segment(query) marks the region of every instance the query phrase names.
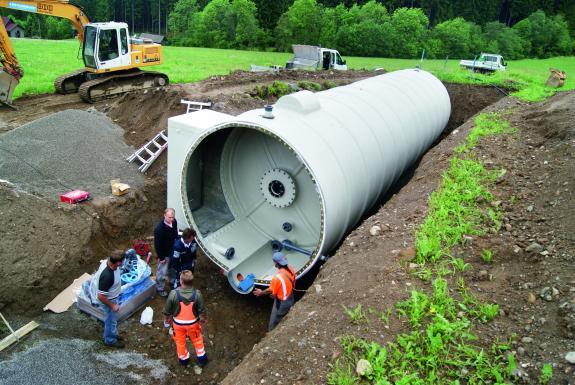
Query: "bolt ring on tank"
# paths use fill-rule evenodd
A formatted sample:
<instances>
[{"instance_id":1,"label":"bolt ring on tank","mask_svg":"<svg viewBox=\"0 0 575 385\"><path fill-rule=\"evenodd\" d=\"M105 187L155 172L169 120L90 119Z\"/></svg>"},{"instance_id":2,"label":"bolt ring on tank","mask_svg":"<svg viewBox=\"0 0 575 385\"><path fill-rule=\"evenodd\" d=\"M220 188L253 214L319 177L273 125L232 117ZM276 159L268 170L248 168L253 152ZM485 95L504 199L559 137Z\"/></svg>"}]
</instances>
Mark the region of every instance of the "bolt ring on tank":
<instances>
[{"instance_id":1,"label":"bolt ring on tank","mask_svg":"<svg viewBox=\"0 0 575 385\"><path fill-rule=\"evenodd\" d=\"M266 201L274 207L283 208L290 206L295 201L296 191L295 183L292 177L284 170L275 168L265 172L260 181L260 190Z\"/></svg>"}]
</instances>

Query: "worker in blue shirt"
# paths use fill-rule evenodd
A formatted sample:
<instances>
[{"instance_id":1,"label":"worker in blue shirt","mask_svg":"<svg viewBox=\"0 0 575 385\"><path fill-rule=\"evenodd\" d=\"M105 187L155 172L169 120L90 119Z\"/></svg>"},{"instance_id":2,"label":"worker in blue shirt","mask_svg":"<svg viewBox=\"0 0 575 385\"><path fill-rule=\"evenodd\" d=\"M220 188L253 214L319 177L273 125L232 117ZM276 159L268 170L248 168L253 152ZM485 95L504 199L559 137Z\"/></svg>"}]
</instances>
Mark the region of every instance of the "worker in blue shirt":
<instances>
[{"instance_id":1,"label":"worker in blue shirt","mask_svg":"<svg viewBox=\"0 0 575 385\"><path fill-rule=\"evenodd\" d=\"M193 229L187 228L183 230L182 235L174 244L174 251L171 260L171 267L176 271L176 277L179 277L181 272L185 270L189 270L194 274L197 251L196 233ZM175 279L172 286L175 288L179 286L179 279Z\"/></svg>"}]
</instances>

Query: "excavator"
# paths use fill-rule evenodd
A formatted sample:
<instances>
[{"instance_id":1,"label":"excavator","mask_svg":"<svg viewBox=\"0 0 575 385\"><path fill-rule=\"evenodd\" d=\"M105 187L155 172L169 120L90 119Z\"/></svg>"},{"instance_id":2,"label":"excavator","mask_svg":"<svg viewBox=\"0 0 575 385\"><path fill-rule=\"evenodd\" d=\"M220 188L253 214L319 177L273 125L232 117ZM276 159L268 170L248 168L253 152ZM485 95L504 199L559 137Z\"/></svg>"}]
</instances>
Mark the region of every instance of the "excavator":
<instances>
[{"instance_id":1,"label":"excavator","mask_svg":"<svg viewBox=\"0 0 575 385\"><path fill-rule=\"evenodd\" d=\"M0 0L0 8L4 8L65 18L71 22L77 32L77 37L81 43L83 61L85 68L58 77L54 83L56 92L63 94L78 92L83 101L90 103L126 92L151 87L167 85L169 81L167 75L159 72L144 71L139 68L158 65L163 63L162 46L147 39L130 38L127 23L117 22L91 23L83 8L66 0L39 0L35 1L23 0L14 1ZM0 18L0 77L0 103L12 106L12 96L15 88L25 73L19 63L4 24Z\"/></svg>"}]
</instances>

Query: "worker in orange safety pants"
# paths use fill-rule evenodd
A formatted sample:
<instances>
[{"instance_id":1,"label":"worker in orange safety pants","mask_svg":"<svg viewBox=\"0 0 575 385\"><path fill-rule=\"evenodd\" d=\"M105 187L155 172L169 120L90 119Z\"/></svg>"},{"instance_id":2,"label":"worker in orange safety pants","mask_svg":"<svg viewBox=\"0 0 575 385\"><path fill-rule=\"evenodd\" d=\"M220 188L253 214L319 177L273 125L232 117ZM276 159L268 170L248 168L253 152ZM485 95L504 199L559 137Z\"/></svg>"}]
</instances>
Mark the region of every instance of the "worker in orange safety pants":
<instances>
[{"instance_id":1,"label":"worker in orange safety pants","mask_svg":"<svg viewBox=\"0 0 575 385\"><path fill-rule=\"evenodd\" d=\"M193 273L189 270L183 270L180 275L180 288L171 291L167 299L163 312L165 316L164 327L173 327L173 339L176 344L178 358L181 365L187 365L189 362L190 354L187 349L186 344L186 338L189 337L195 348L197 361L200 366L204 366L207 361L207 355L205 351L201 330L208 320L207 310L200 291L191 286L193 279Z\"/></svg>"}]
</instances>

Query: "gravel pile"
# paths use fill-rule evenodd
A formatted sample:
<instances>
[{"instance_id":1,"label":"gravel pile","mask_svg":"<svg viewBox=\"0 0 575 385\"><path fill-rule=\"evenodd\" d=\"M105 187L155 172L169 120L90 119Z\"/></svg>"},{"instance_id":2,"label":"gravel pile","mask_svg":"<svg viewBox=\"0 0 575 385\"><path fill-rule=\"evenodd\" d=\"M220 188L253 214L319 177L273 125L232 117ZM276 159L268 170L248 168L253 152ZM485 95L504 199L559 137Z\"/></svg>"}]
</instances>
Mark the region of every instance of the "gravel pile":
<instances>
[{"instance_id":1,"label":"gravel pile","mask_svg":"<svg viewBox=\"0 0 575 385\"><path fill-rule=\"evenodd\" d=\"M0 362L0 385L27 385L41 383L45 385L60 385L64 384L85 385L138 384L155 384L162 383L169 369L160 361L151 359L141 354L128 352L112 351L104 353L95 353L99 346L96 342L77 339L68 340L52 339L40 342L22 352L14 354L10 360Z\"/></svg>"},{"instance_id":2,"label":"gravel pile","mask_svg":"<svg viewBox=\"0 0 575 385\"><path fill-rule=\"evenodd\" d=\"M61 194L69 190L78 189L88 191L94 196L111 196L110 179L118 179L134 188L143 185L144 179L136 163L129 163L124 159L136 150L123 142L123 130L103 114L96 111L65 110L29 123L0 136L0 179L4 179L14 184L22 190L56 198Z\"/></svg>"}]
</instances>

